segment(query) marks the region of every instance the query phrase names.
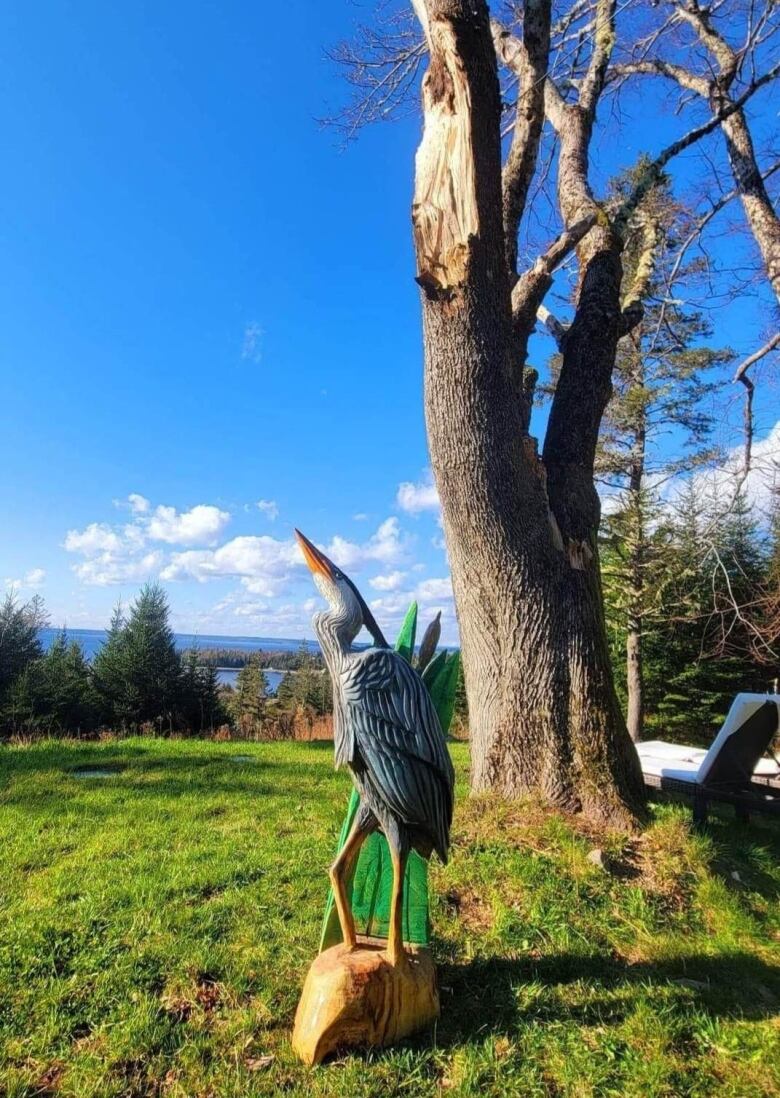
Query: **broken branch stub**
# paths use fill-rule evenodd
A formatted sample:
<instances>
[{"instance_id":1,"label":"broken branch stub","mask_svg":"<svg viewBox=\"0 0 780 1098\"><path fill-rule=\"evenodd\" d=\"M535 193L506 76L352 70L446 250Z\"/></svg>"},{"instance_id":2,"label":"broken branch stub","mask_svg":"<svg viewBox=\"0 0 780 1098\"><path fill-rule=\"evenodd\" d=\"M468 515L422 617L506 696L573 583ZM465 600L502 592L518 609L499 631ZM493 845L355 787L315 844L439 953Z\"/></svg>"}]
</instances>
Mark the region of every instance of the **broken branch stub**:
<instances>
[{"instance_id":1,"label":"broken branch stub","mask_svg":"<svg viewBox=\"0 0 780 1098\"><path fill-rule=\"evenodd\" d=\"M449 296L467 277L471 237L479 234L474 157L472 141L472 112L470 91L462 60L459 55L456 32L450 19L433 16L426 27L431 60L422 85L424 128L415 163L415 188L412 215L417 263L416 281L432 296Z\"/></svg>"}]
</instances>

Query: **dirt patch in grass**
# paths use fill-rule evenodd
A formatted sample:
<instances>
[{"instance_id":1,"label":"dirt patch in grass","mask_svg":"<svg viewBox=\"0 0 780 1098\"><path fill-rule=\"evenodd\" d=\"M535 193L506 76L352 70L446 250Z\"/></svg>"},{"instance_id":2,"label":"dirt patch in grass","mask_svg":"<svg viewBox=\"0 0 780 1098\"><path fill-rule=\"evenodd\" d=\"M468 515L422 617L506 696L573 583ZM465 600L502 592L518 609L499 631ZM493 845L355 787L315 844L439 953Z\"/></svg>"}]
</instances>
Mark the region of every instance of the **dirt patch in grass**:
<instances>
[{"instance_id":1,"label":"dirt patch in grass","mask_svg":"<svg viewBox=\"0 0 780 1098\"><path fill-rule=\"evenodd\" d=\"M217 981L213 977L203 974L196 979L194 987L191 991L183 993L170 993L163 996L161 1000L163 1008L172 1020L182 1024L188 1022L197 1009L207 1016L214 1013L222 1003L223 999L222 989Z\"/></svg>"},{"instance_id":2,"label":"dirt patch in grass","mask_svg":"<svg viewBox=\"0 0 780 1098\"><path fill-rule=\"evenodd\" d=\"M49 1064L35 1081L33 1093L39 1098L50 1098L60 1093L61 1086L65 1072L65 1066L62 1061L56 1060Z\"/></svg>"},{"instance_id":3,"label":"dirt patch in grass","mask_svg":"<svg viewBox=\"0 0 780 1098\"><path fill-rule=\"evenodd\" d=\"M471 889L450 889L442 898L445 907L450 914L460 919L464 926L469 930L475 932L484 932L490 930L494 923L494 915L491 905Z\"/></svg>"}]
</instances>

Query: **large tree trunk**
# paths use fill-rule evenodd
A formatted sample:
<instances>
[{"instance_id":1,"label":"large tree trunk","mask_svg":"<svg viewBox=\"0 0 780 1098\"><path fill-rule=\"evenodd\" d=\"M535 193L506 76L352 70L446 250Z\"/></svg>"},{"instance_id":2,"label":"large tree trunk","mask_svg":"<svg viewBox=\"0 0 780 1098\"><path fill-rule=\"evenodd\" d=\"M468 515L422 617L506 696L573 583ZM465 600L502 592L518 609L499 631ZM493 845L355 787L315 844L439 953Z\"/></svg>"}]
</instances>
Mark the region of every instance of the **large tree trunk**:
<instances>
[{"instance_id":1,"label":"large tree trunk","mask_svg":"<svg viewBox=\"0 0 780 1098\"><path fill-rule=\"evenodd\" d=\"M516 357L503 235L499 122L501 102L485 3L429 0L416 4L428 37L431 58L423 89L425 130L417 158L414 220L419 282L422 288L425 354L425 408L431 459L440 495L458 615L470 718L473 790L490 789L507 796L540 791L548 801L618 825L630 824L643 803L641 772L615 697L606 643L595 536L599 509L587 457L558 449L543 463L523 430L522 371ZM571 387L570 423L560 422L556 437L591 432L594 424L577 422L577 387L598 382L606 401L617 334L616 315L604 330L598 290L606 278L616 303L620 284L619 260L596 254L582 287L593 308L579 311L565 350L561 384Z\"/></svg>"}]
</instances>

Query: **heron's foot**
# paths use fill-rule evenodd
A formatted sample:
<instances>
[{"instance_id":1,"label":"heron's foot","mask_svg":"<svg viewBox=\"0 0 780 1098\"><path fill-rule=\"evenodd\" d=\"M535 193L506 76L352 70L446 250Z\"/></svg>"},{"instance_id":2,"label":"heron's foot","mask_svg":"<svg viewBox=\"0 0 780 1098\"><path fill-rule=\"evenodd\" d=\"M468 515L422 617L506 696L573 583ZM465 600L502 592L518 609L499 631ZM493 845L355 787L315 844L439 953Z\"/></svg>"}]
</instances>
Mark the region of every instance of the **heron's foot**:
<instances>
[{"instance_id":1,"label":"heron's foot","mask_svg":"<svg viewBox=\"0 0 780 1098\"><path fill-rule=\"evenodd\" d=\"M408 954L402 945L396 945L389 942L386 954L389 962L392 967L399 970L408 971L411 967Z\"/></svg>"}]
</instances>

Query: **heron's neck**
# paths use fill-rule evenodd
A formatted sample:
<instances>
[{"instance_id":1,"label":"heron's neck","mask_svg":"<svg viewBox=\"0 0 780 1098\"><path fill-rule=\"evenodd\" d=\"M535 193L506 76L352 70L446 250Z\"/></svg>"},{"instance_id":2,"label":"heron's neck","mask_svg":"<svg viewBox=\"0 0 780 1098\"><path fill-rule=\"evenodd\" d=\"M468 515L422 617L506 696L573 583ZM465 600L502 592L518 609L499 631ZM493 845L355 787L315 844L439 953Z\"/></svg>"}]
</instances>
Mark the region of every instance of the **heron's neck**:
<instances>
[{"instance_id":1,"label":"heron's neck","mask_svg":"<svg viewBox=\"0 0 780 1098\"><path fill-rule=\"evenodd\" d=\"M319 614L315 620L315 628L326 663L331 668L338 668L341 664L345 655L351 650L351 646L360 629L362 623L350 612L349 608L345 607Z\"/></svg>"}]
</instances>

